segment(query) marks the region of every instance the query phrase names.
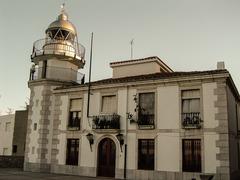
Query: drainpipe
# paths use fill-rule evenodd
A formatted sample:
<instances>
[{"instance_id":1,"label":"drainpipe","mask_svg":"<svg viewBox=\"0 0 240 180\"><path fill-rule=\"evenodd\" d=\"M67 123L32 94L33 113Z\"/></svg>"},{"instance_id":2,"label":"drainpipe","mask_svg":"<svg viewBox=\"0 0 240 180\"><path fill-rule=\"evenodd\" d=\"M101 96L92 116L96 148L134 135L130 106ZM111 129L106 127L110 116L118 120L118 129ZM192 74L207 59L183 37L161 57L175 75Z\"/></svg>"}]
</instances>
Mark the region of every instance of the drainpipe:
<instances>
[{"instance_id":1,"label":"drainpipe","mask_svg":"<svg viewBox=\"0 0 240 180\"><path fill-rule=\"evenodd\" d=\"M127 163L127 144L128 140L127 142L128 138L128 120L126 117L125 135L126 136L125 141L125 146L124 151L125 149L124 154L124 179L126 179L126 175ZM126 103L127 101L126 108L126 114L128 111L128 97L129 93L128 90L129 88L127 84L127 88Z\"/></svg>"}]
</instances>

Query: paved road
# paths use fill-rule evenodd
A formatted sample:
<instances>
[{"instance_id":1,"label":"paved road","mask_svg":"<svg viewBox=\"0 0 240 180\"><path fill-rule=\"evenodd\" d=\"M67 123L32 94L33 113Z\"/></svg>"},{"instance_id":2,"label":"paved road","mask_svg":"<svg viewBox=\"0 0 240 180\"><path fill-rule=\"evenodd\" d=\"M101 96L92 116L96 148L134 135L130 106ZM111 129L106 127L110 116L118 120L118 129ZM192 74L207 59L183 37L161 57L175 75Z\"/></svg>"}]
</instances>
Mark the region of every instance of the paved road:
<instances>
[{"instance_id":1,"label":"paved road","mask_svg":"<svg viewBox=\"0 0 240 180\"><path fill-rule=\"evenodd\" d=\"M111 178L96 178L84 177L68 175L54 174L45 173L41 173L25 172L19 169L12 169L0 168L0 180L114 180Z\"/></svg>"}]
</instances>

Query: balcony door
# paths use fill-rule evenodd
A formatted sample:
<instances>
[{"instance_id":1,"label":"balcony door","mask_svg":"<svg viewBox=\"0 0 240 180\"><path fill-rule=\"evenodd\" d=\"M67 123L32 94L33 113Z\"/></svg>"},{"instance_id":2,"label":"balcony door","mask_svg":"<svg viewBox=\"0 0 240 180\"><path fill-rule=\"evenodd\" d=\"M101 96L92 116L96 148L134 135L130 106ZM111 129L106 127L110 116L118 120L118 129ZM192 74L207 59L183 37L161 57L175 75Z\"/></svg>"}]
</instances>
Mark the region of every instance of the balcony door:
<instances>
[{"instance_id":1,"label":"balcony door","mask_svg":"<svg viewBox=\"0 0 240 180\"><path fill-rule=\"evenodd\" d=\"M115 168L116 150L116 146L114 142L109 138L105 138L99 143L98 148L98 167L97 171L98 176L113 177L115 177Z\"/></svg>"}]
</instances>

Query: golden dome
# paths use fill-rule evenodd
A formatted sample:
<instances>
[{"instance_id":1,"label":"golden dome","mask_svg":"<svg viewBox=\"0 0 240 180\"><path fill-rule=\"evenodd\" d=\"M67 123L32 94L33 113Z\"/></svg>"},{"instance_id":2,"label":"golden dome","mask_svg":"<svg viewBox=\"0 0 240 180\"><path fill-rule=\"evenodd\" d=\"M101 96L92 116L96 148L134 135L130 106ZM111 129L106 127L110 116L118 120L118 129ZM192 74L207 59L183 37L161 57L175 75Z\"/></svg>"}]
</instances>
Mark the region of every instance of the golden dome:
<instances>
[{"instance_id":1,"label":"golden dome","mask_svg":"<svg viewBox=\"0 0 240 180\"><path fill-rule=\"evenodd\" d=\"M57 28L63 29L69 31L75 35L77 34L77 32L75 26L68 20L68 16L64 10L63 8L61 11L61 13L58 17L56 21L52 22L48 27L46 31L46 32L53 29L59 29Z\"/></svg>"}]
</instances>

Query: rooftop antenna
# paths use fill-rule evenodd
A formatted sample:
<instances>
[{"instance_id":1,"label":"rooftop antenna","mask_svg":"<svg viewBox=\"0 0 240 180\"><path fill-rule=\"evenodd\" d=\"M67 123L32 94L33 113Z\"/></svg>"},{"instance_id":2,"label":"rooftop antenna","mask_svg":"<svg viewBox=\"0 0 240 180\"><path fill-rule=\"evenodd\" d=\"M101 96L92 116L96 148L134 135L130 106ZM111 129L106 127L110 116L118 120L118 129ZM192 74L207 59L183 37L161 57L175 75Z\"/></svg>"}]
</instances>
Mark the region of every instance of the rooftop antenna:
<instances>
[{"instance_id":1,"label":"rooftop antenna","mask_svg":"<svg viewBox=\"0 0 240 180\"><path fill-rule=\"evenodd\" d=\"M131 48L131 59L133 59L133 48L134 40L133 38L130 42Z\"/></svg>"}]
</instances>

